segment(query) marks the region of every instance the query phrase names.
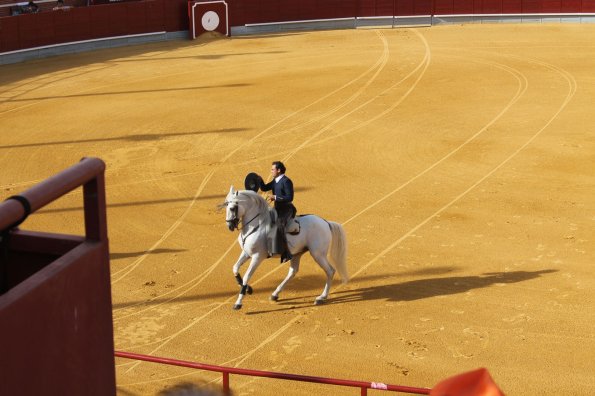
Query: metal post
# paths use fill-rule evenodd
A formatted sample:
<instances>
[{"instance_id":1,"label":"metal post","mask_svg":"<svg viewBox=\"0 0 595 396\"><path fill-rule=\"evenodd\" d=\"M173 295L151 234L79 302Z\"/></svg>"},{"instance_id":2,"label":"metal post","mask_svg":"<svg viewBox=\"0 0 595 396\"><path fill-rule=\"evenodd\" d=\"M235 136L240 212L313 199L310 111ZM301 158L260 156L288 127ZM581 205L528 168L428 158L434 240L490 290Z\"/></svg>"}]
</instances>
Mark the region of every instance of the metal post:
<instances>
[{"instance_id":1,"label":"metal post","mask_svg":"<svg viewBox=\"0 0 595 396\"><path fill-rule=\"evenodd\" d=\"M102 241L107 241L106 201L105 192L105 183L103 173L99 173L96 177L83 185L84 210L86 235L87 239Z\"/></svg>"},{"instance_id":2,"label":"metal post","mask_svg":"<svg viewBox=\"0 0 595 396\"><path fill-rule=\"evenodd\" d=\"M231 394L230 390L229 381L229 373L227 372L222 372L223 378L223 389L224 395L228 396Z\"/></svg>"}]
</instances>

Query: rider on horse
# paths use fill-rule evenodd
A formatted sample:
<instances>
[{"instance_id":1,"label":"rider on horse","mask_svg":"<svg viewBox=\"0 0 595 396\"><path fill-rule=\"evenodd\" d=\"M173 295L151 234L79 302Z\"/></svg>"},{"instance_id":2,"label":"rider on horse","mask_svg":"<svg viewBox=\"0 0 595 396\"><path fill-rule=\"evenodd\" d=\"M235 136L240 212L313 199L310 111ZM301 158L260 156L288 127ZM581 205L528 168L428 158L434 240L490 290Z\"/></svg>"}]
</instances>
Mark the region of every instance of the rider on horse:
<instances>
[{"instance_id":1,"label":"rider on horse","mask_svg":"<svg viewBox=\"0 0 595 396\"><path fill-rule=\"evenodd\" d=\"M273 195L266 198L273 203L278 215L278 234L283 245L283 252L281 256L281 263L291 260L292 256L288 247L286 234L285 230L288 223L296 214L296 209L292 203L294 195L293 182L285 174L286 169L284 165L281 161L273 161L271 169L272 181L266 184L261 180L260 184L261 191L273 191Z\"/></svg>"}]
</instances>

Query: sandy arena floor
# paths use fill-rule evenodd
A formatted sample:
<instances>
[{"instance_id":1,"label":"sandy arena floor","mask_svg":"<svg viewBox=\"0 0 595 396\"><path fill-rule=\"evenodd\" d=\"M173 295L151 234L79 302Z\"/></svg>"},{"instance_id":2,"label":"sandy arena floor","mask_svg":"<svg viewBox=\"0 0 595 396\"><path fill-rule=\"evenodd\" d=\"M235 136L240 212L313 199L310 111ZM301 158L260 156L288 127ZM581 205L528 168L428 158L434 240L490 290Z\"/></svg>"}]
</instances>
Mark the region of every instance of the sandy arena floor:
<instances>
[{"instance_id":1,"label":"sandy arena floor","mask_svg":"<svg viewBox=\"0 0 595 396\"><path fill-rule=\"evenodd\" d=\"M178 41L72 55L0 67L0 200L18 192L90 155L107 162L108 221L110 237L115 344L116 349L220 365L426 387L452 375L485 366L507 395L591 395L595 393L595 116L595 25L558 25L480 25L287 33L282 35L196 41ZM241 188L245 174L254 171L266 177L272 160L283 160L296 187L296 205L301 213L314 213L343 224L349 241L348 265L352 280L344 287L337 278L327 305L312 305L324 285L323 273L306 254L299 274L275 304L267 299L289 268L272 259L264 262L253 278L254 295L245 297L242 311L231 310L239 290L230 270L240 251L217 208L232 184ZM119 395L150 395L180 381L218 381L219 374L116 359ZM357 389L231 376L234 395L354 395ZM31 217L22 228L83 234L81 193L77 190Z\"/></svg>"}]
</instances>

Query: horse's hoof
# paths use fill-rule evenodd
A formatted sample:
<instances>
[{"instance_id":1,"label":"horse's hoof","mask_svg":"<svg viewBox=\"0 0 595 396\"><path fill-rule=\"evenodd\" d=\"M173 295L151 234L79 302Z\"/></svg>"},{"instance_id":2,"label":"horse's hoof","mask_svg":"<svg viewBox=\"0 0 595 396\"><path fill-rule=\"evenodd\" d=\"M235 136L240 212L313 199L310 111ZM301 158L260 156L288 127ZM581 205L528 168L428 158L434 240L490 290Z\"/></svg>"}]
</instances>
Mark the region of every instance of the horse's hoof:
<instances>
[{"instance_id":1,"label":"horse's hoof","mask_svg":"<svg viewBox=\"0 0 595 396\"><path fill-rule=\"evenodd\" d=\"M233 307L234 310L240 310L242 308L242 304L235 304Z\"/></svg>"},{"instance_id":2,"label":"horse's hoof","mask_svg":"<svg viewBox=\"0 0 595 396\"><path fill-rule=\"evenodd\" d=\"M270 298L271 301L275 301L275 302L279 300L279 297L274 295L271 295Z\"/></svg>"},{"instance_id":3,"label":"horse's hoof","mask_svg":"<svg viewBox=\"0 0 595 396\"><path fill-rule=\"evenodd\" d=\"M250 286L248 286L247 289L247 293L248 295L252 295L253 291L252 287Z\"/></svg>"},{"instance_id":4,"label":"horse's hoof","mask_svg":"<svg viewBox=\"0 0 595 396\"><path fill-rule=\"evenodd\" d=\"M316 299L315 301L315 305L320 305L324 304L326 300L324 299Z\"/></svg>"}]
</instances>

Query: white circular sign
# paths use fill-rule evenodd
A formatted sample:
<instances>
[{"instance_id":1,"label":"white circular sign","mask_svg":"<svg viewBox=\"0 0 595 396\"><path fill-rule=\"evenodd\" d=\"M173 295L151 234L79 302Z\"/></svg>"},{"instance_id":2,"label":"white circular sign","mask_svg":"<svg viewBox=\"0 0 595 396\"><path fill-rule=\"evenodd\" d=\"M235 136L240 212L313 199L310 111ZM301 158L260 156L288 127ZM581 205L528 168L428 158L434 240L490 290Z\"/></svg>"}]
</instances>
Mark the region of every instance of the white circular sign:
<instances>
[{"instance_id":1,"label":"white circular sign","mask_svg":"<svg viewBox=\"0 0 595 396\"><path fill-rule=\"evenodd\" d=\"M220 20L218 15L216 12L212 11L206 11L202 17L202 27L207 31L212 31L216 29L219 25Z\"/></svg>"}]
</instances>

